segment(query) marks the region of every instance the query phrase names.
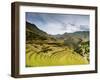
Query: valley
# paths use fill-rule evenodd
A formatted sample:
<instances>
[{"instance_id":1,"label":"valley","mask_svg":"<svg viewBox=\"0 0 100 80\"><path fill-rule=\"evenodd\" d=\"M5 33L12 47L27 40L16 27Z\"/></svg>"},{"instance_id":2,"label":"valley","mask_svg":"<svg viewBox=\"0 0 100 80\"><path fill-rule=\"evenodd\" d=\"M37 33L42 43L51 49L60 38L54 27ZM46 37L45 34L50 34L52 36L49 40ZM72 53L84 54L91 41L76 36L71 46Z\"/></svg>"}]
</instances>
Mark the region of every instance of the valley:
<instances>
[{"instance_id":1,"label":"valley","mask_svg":"<svg viewBox=\"0 0 100 80\"><path fill-rule=\"evenodd\" d=\"M48 66L55 66L72 65L78 65L89 64L89 35L89 31L80 31L72 33L65 33L61 35L61 34L56 35L52 35L48 34L45 32L41 30L35 25L28 22L26 22L26 67L31 67Z\"/></svg>"}]
</instances>

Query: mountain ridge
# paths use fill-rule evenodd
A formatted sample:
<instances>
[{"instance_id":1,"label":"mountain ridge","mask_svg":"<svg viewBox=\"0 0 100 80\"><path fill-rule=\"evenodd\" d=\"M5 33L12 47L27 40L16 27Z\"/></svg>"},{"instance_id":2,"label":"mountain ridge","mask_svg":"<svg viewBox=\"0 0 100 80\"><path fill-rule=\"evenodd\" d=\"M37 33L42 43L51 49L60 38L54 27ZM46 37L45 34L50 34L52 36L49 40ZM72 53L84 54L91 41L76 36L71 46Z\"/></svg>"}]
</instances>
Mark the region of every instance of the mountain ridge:
<instances>
[{"instance_id":1,"label":"mountain ridge","mask_svg":"<svg viewBox=\"0 0 100 80\"><path fill-rule=\"evenodd\" d=\"M79 38L84 40L85 38L88 42L89 38L89 31L75 31L77 32L69 33L65 32L64 34L60 34L54 35L53 36L58 39L65 39L67 36L67 38L70 37L74 37Z\"/></svg>"},{"instance_id":2,"label":"mountain ridge","mask_svg":"<svg viewBox=\"0 0 100 80\"><path fill-rule=\"evenodd\" d=\"M51 35L41 30L34 24L32 24L28 22L26 22L26 39L29 40L47 40L52 41L57 40L55 41L62 40L69 42L69 41L74 42L87 41L89 41L89 31L78 31L73 33L69 33L65 32L65 33L61 35L62 34L55 35Z\"/></svg>"}]
</instances>

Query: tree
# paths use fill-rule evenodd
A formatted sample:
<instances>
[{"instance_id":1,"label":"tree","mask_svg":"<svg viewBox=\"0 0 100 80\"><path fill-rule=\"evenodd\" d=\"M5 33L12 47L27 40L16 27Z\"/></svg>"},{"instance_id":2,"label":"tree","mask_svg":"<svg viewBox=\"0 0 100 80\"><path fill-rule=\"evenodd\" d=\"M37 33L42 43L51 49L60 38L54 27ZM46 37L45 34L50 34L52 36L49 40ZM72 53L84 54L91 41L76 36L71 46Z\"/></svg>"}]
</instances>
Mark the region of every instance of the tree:
<instances>
[{"instance_id":1,"label":"tree","mask_svg":"<svg viewBox=\"0 0 100 80\"><path fill-rule=\"evenodd\" d=\"M89 45L89 41L85 42L82 42L74 51L80 54L81 56L86 57L87 57L88 62L89 60L89 51L90 53Z\"/></svg>"}]
</instances>

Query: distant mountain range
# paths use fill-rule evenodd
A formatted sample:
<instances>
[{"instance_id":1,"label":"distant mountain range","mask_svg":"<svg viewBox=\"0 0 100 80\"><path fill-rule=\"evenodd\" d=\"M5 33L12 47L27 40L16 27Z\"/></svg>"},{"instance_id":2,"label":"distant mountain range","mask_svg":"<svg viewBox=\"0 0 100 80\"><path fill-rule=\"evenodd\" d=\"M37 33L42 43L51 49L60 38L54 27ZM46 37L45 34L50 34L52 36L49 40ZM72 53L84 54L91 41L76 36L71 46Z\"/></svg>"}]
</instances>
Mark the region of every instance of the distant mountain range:
<instances>
[{"instance_id":1,"label":"distant mountain range","mask_svg":"<svg viewBox=\"0 0 100 80\"><path fill-rule=\"evenodd\" d=\"M89 41L89 31L79 31L72 33L67 33L67 32L61 35L61 34L56 35L52 35L48 34L45 32L41 30L34 24L32 24L28 22L26 22L26 39L27 41L32 40L43 40L41 41L45 40L49 40L50 41L51 40L52 41L56 40L54 41L63 40L64 40L66 44L67 43L74 45L72 43L78 44L80 42L85 41Z\"/></svg>"},{"instance_id":2,"label":"distant mountain range","mask_svg":"<svg viewBox=\"0 0 100 80\"><path fill-rule=\"evenodd\" d=\"M52 35L58 40L63 40L65 45L67 45L67 46L75 48L76 47L83 42L85 42L89 41L89 31L76 31L78 32L70 33L65 33L61 35L60 34L56 35Z\"/></svg>"},{"instance_id":3,"label":"distant mountain range","mask_svg":"<svg viewBox=\"0 0 100 80\"><path fill-rule=\"evenodd\" d=\"M71 33L67 33L67 32L61 35L62 34L54 35L53 35L55 38L60 39L64 39L73 38L71 37L79 38L83 40L87 40L88 42L89 38L89 31L76 31L78 32Z\"/></svg>"}]
</instances>

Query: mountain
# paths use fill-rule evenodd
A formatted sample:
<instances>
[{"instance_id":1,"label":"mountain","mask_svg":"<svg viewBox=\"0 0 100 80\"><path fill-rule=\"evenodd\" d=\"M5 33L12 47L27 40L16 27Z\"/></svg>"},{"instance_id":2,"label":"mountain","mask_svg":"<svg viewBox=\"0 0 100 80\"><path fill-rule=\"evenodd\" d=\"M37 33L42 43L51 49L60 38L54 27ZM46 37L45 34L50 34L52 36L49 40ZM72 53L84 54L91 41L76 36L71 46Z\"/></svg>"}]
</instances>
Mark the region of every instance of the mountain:
<instances>
[{"instance_id":1,"label":"mountain","mask_svg":"<svg viewBox=\"0 0 100 80\"><path fill-rule=\"evenodd\" d=\"M65 33L61 35L61 34L56 35L52 35L48 34L45 32L41 30L34 24L32 24L28 22L26 22L26 42L33 42L31 41L40 42L44 42L44 41L48 43L57 43L57 44L61 42L62 42L62 44L69 46L69 47L74 48L80 44L80 43L84 42L89 41L89 31L79 31L72 33Z\"/></svg>"},{"instance_id":2,"label":"mountain","mask_svg":"<svg viewBox=\"0 0 100 80\"><path fill-rule=\"evenodd\" d=\"M56 39L61 40L65 41L64 42L64 45L66 45L72 48L73 46L73 48L77 47L80 43L84 42L89 41L89 31L76 31L78 32L70 33L65 33L61 35L60 34L56 35L53 35Z\"/></svg>"},{"instance_id":3,"label":"mountain","mask_svg":"<svg viewBox=\"0 0 100 80\"><path fill-rule=\"evenodd\" d=\"M41 30L34 24L32 24L28 22L26 22L26 41L33 40L47 40L51 39L54 40L54 38L53 37L49 35L45 32Z\"/></svg>"},{"instance_id":4,"label":"mountain","mask_svg":"<svg viewBox=\"0 0 100 80\"><path fill-rule=\"evenodd\" d=\"M78 32L70 33L65 33L61 35L62 34L53 35L55 38L65 40L65 39L74 38L79 38L83 40L87 40L88 42L89 38L89 31L76 31Z\"/></svg>"},{"instance_id":5,"label":"mountain","mask_svg":"<svg viewBox=\"0 0 100 80\"><path fill-rule=\"evenodd\" d=\"M47 39L46 35L47 37L47 33L42 31L43 30L38 29L36 25L34 24L32 24L28 22L26 22L26 40L34 40L32 39L36 40L40 39L43 40Z\"/></svg>"},{"instance_id":6,"label":"mountain","mask_svg":"<svg viewBox=\"0 0 100 80\"><path fill-rule=\"evenodd\" d=\"M86 40L89 41L89 31L77 31L76 33L75 31L73 35L82 39L82 40Z\"/></svg>"}]
</instances>

